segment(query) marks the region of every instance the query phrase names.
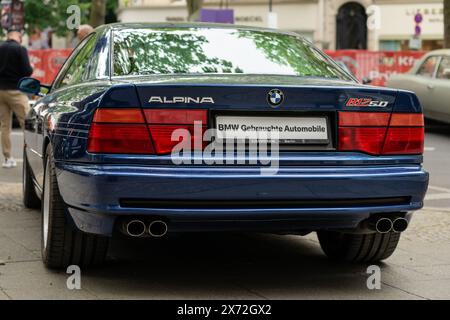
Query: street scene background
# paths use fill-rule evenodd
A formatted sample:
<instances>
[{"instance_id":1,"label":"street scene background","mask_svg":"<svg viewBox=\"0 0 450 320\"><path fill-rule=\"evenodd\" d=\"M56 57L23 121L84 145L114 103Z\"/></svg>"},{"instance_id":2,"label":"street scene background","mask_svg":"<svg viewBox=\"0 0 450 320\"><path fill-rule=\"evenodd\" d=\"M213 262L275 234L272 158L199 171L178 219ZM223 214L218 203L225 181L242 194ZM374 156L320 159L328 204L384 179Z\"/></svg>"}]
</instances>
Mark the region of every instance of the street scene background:
<instances>
[{"instance_id":1,"label":"street scene background","mask_svg":"<svg viewBox=\"0 0 450 320\"><path fill-rule=\"evenodd\" d=\"M369 290L367 286L367 265L354 265L331 262L321 252L316 235L291 236L252 234L188 234L166 239L141 240L115 239L110 247L108 262L102 268L82 271L82 290L67 290L67 273L47 270L41 262L40 211L25 209L22 203L22 168L23 134L16 125L12 133L13 155L19 165L13 169L0 169L0 299L174 299L424 299L450 299L450 124L427 120L424 165L430 173L430 185L424 208L416 213L408 230L403 233L398 249L391 258L380 264L382 285L380 290ZM81 23L94 26L115 22L179 22L190 21L217 22L269 27L296 32L311 41L334 59L340 62L361 81L378 86L385 86L392 75L407 72L429 51L447 47L450 42L445 32L444 1L424 0L396 1L376 0L346 1L342 0L256 1L237 0L223 1L132 0L108 1L73 0L55 1L26 0L18 13L25 31L23 45L27 47L35 78L49 85L78 42L76 29L67 29L68 7L75 4L81 8ZM10 12L2 10L2 24ZM2 8L15 3L2 0Z\"/></svg>"}]
</instances>

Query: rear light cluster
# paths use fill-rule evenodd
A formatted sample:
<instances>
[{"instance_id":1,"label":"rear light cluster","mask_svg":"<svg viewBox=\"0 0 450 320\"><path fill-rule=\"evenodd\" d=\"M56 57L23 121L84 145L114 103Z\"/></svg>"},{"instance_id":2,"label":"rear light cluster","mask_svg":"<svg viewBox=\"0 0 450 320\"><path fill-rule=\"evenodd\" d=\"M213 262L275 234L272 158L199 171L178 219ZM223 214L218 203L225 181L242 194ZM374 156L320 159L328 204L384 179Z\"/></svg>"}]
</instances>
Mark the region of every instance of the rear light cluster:
<instances>
[{"instance_id":1,"label":"rear light cluster","mask_svg":"<svg viewBox=\"0 0 450 320\"><path fill-rule=\"evenodd\" d=\"M192 145L193 150L196 146L202 148L202 143L194 142L194 121L201 121L203 132L206 128L207 118L207 110L154 109L145 110L130 108L102 108L96 110L90 130L89 135L87 151L93 153L111 153L134 154L167 154L171 152L174 146L180 142L182 138L178 141L172 141L172 133L177 129L186 129L191 133Z\"/></svg>"},{"instance_id":2,"label":"rear light cluster","mask_svg":"<svg viewBox=\"0 0 450 320\"><path fill-rule=\"evenodd\" d=\"M338 149L342 151L358 151L376 155L391 155L414 154L419 154L423 153L424 145L424 120L422 114L390 113L376 112L378 113L364 112L339 112L339 136Z\"/></svg>"},{"instance_id":3,"label":"rear light cluster","mask_svg":"<svg viewBox=\"0 0 450 320\"><path fill-rule=\"evenodd\" d=\"M204 145L202 139L207 123L207 110L183 109L151 109L143 110L136 108L101 108L96 110L89 133L87 151L93 153L149 154L169 154L172 150L182 139L172 141L172 133L178 129L184 129L190 132L191 149L202 149ZM423 153L424 143L424 120L422 114L371 112L344 112L339 112L338 145L338 150L363 152L374 155L386 155L419 154ZM202 123L202 132L194 133L194 125L197 121ZM194 142L194 137L200 140Z\"/></svg>"}]
</instances>

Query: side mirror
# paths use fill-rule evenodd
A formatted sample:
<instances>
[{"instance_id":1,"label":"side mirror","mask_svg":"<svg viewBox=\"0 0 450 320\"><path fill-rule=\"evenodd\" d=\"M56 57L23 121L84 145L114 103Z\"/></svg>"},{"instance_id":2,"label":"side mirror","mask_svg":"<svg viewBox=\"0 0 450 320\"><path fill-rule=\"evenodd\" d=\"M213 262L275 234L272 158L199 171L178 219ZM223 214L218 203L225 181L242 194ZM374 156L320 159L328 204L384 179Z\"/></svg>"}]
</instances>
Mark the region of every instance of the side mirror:
<instances>
[{"instance_id":1,"label":"side mirror","mask_svg":"<svg viewBox=\"0 0 450 320\"><path fill-rule=\"evenodd\" d=\"M43 96L48 92L50 88L47 86L41 84L39 80L32 78L27 77L21 79L18 84L18 89L23 92L27 94L30 94L39 96ZM45 93L41 92L45 91Z\"/></svg>"},{"instance_id":2,"label":"side mirror","mask_svg":"<svg viewBox=\"0 0 450 320\"><path fill-rule=\"evenodd\" d=\"M362 78L362 83L365 84L369 84L373 81L369 78L367 77L363 77L365 78Z\"/></svg>"}]
</instances>

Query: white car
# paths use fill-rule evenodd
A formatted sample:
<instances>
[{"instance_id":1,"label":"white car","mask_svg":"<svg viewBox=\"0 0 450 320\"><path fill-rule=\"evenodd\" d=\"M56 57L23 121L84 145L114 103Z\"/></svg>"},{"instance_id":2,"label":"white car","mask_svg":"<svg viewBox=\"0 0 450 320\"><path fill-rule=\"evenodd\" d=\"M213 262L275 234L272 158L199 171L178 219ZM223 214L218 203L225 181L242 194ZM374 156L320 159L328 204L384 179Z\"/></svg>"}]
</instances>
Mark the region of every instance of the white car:
<instances>
[{"instance_id":1,"label":"white car","mask_svg":"<svg viewBox=\"0 0 450 320\"><path fill-rule=\"evenodd\" d=\"M392 75L385 86L396 88L409 90L415 92L423 106L425 117L443 122L450 123L450 49L445 49L428 52L408 73Z\"/></svg>"}]
</instances>

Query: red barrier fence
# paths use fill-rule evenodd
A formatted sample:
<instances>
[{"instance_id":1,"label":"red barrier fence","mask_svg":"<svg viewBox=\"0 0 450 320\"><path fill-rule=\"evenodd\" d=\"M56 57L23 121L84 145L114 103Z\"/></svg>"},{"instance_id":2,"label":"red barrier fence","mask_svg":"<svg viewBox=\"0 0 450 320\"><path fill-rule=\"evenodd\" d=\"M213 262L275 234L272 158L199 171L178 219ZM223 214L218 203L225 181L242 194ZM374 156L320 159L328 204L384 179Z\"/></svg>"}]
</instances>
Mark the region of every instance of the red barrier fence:
<instances>
[{"instance_id":1,"label":"red barrier fence","mask_svg":"<svg viewBox=\"0 0 450 320\"><path fill-rule=\"evenodd\" d=\"M424 52L410 51L398 52L355 50L339 50L337 51L326 51L326 53L335 59L344 62L355 75L359 79L366 77L372 80L372 85L383 86L388 78L391 74L407 72L414 64L419 59L426 53ZM51 49L45 50L30 50L29 53L31 63L34 69L33 77L39 79L42 83L51 84L62 65L66 59L71 53L72 49L63 49L59 50Z\"/></svg>"},{"instance_id":2,"label":"red barrier fence","mask_svg":"<svg viewBox=\"0 0 450 320\"><path fill-rule=\"evenodd\" d=\"M410 51L395 52L387 51L346 50L338 50L336 51L325 51L329 56L336 60L344 62L357 78L361 80L362 78L366 77L372 80L371 85L383 86L391 74L402 73L409 71L416 61L420 59L426 52Z\"/></svg>"},{"instance_id":3,"label":"red barrier fence","mask_svg":"<svg viewBox=\"0 0 450 320\"><path fill-rule=\"evenodd\" d=\"M33 67L34 71L32 76L40 80L44 84L51 84L56 76L61 67L65 61L72 51L72 49L62 49L58 50L54 49L47 49L43 50L30 50L29 55L31 64Z\"/></svg>"}]
</instances>

